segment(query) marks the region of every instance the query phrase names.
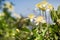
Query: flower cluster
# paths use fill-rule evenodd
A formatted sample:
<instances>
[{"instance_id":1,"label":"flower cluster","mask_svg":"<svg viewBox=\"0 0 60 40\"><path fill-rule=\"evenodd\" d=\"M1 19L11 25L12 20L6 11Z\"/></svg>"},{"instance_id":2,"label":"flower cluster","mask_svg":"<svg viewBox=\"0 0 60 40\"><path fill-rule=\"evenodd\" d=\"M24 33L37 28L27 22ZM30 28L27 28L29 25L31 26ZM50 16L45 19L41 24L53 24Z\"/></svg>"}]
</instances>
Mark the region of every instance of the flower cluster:
<instances>
[{"instance_id":1,"label":"flower cluster","mask_svg":"<svg viewBox=\"0 0 60 40\"><path fill-rule=\"evenodd\" d=\"M37 4L36 3L36 7L44 11L48 9L52 10L53 6L45 1L42 2Z\"/></svg>"},{"instance_id":2,"label":"flower cluster","mask_svg":"<svg viewBox=\"0 0 60 40\"><path fill-rule=\"evenodd\" d=\"M9 9L7 10L9 11L13 11L14 7L10 2L5 2L4 7L5 8Z\"/></svg>"},{"instance_id":3,"label":"flower cluster","mask_svg":"<svg viewBox=\"0 0 60 40\"><path fill-rule=\"evenodd\" d=\"M34 22L39 24L40 23L46 23L46 22L43 16L39 16L35 17L35 15L31 14L27 17L31 20L29 21L34 21Z\"/></svg>"}]
</instances>

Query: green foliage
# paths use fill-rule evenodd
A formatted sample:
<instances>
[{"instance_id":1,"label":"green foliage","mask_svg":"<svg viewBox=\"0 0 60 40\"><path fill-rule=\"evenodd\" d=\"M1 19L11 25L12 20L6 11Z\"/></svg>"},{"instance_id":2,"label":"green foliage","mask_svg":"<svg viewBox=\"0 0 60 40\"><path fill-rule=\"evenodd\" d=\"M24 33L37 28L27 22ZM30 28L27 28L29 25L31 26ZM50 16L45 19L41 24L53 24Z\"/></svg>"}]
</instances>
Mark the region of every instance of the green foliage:
<instances>
[{"instance_id":1,"label":"green foliage","mask_svg":"<svg viewBox=\"0 0 60 40\"><path fill-rule=\"evenodd\" d=\"M29 20L31 19L27 19L23 17L20 18L22 19L18 19L11 16L11 12L10 12L5 8L3 8L3 11L2 11L4 15L5 16L0 16L0 40L60 40L60 24L59 26L60 23L57 22L58 19L60 19L60 5L57 10L54 10L54 8L51 12L51 16L53 20L55 23L55 25L52 25L44 23L45 24L40 23L37 25L36 25ZM30 26L32 26L32 29L30 29Z\"/></svg>"}]
</instances>

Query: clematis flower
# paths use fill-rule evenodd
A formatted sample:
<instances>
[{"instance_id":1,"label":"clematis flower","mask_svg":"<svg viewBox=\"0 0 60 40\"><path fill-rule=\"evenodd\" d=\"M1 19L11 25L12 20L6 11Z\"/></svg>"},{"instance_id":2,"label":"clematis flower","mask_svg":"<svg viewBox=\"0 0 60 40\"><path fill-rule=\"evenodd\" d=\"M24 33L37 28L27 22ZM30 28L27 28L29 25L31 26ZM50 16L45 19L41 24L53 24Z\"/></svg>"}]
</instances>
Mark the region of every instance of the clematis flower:
<instances>
[{"instance_id":1,"label":"clematis flower","mask_svg":"<svg viewBox=\"0 0 60 40\"><path fill-rule=\"evenodd\" d=\"M50 9L50 11L53 7L53 6L45 1L42 2L37 4L36 3L36 7L44 11L48 9Z\"/></svg>"},{"instance_id":2,"label":"clematis flower","mask_svg":"<svg viewBox=\"0 0 60 40\"><path fill-rule=\"evenodd\" d=\"M4 8L8 8L8 11L13 11L14 8L10 2L5 2Z\"/></svg>"},{"instance_id":3,"label":"clematis flower","mask_svg":"<svg viewBox=\"0 0 60 40\"><path fill-rule=\"evenodd\" d=\"M36 7L42 8L47 6L45 5L49 4L45 1L43 1L43 2L36 4Z\"/></svg>"},{"instance_id":4,"label":"clematis flower","mask_svg":"<svg viewBox=\"0 0 60 40\"><path fill-rule=\"evenodd\" d=\"M4 7L7 8L9 8L11 4L9 3L11 2L5 2L5 3Z\"/></svg>"},{"instance_id":5,"label":"clematis flower","mask_svg":"<svg viewBox=\"0 0 60 40\"><path fill-rule=\"evenodd\" d=\"M39 3L37 4L36 5L37 8L42 8L41 4Z\"/></svg>"},{"instance_id":6,"label":"clematis flower","mask_svg":"<svg viewBox=\"0 0 60 40\"><path fill-rule=\"evenodd\" d=\"M33 19L35 16L32 14L31 14L27 16L29 17L27 18Z\"/></svg>"},{"instance_id":7,"label":"clematis flower","mask_svg":"<svg viewBox=\"0 0 60 40\"><path fill-rule=\"evenodd\" d=\"M45 1L42 2L37 4L36 3L36 7L41 9L42 10L46 10L46 5L49 4Z\"/></svg>"},{"instance_id":8,"label":"clematis flower","mask_svg":"<svg viewBox=\"0 0 60 40\"><path fill-rule=\"evenodd\" d=\"M43 16L38 16L35 21L38 23L41 23L39 22L44 23L47 21L45 21Z\"/></svg>"},{"instance_id":9,"label":"clematis flower","mask_svg":"<svg viewBox=\"0 0 60 40\"><path fill-rule=\"evenodd\" d=\"M29 14L28 17L29 18L31 22L33 22L35 15L31 14Z\"/></svg>"},{"instance_id":10,"label":"clematis flower","mask_svg":"<svg viewBox=\"0 0 60 40\"><path fill-rule=\"evenodd\" d=\"M51 24L53 24L53 21L52 21L50 13L49 13L51 9L52 11L53 7L53 6L47 2L46 1L42 1L44 2L41 2L37 4L36 3L36 8L38 8L38 11L41 11L37 13L40 13L40 16L43 16L45 18L43 20L46 20L46 23ZM38 23L40 20L39 18L39 20ZM41 23L42 22L44 21L41 21Z\"/></svg>"},{"instance_id":11,"label":"clematis flower","mask_svg":"<svg viewBox=\"0 0 60 40\"><path fill-rule=\"evenodd\" d=\"M9 11L13 11L14 7L11 5L8 9Z\"/></svg>"},{"instance_id":12,"label":"clematis flower","mask_svg":"<svg viewBox=\"0 0 60 40\"><path fill-rule=\"evenodd\" d=\"M43 18L42 16L38 16L36 19L36 22L40 22L44 19Z\"/></svg>"},{"instance_id":13,"label":"clematis flower","mask_svg":"<svg viewBox=\"0 0 60 40\"><path fill-rule=\"evenodd\" d=\"M47 9L48 9L52 10L53 8L53 7L50 3L47 7Z\"/></svg>"}]
</instances>

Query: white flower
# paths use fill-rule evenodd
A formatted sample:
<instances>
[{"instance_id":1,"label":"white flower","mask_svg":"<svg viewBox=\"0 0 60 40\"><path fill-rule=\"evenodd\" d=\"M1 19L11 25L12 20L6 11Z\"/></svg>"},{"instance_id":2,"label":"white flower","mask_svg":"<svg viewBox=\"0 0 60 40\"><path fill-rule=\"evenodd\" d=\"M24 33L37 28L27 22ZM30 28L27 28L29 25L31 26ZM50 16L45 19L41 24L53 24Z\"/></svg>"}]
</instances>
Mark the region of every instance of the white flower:
<instances>
[{"instance_id":1,"label":"white flower","mask_svg":"<svg viewBox=\"0 0 60 40\"><path fill-rule=\"evenodd\" d=\"M53 8L54 7L50 4L48 4L47 6L47 10L48 9L52 10Z\"/></svg>"},{"instance_id":2,"label":"white flower","mask_svg":"<svg viewBox=\"0 0 60 40\"><path fill-rule=\"evenodd\" d=\"M20 19L22 17L16 13L13 13L13 17L14 15L15 17Z\"/></svg>"},{"instance_id":3,"label":"white flower","mask_svg":"<svg viewBox=\"0 0 60 40\"><path fill-rule=\"evenodd\" d=\"M42 16L38 16L35 21L39 23L40 22L44 19Z\"/></svg>"},{"instance_id":4,"label":"white flower","mask_svg":"<svg viewBox=\"0 0 60 40\"><path fill-rule=\"evenodd\" d=\"M14 11L14 6L10 5L12 6L9 8L8 7L8 11Z\"/></svg>"},{"instance_id":5,"label":"white flower","mask_svg":"<svg viewBox=\"0 0 60 40\"><path fill-rule=\"evenodd\" d=\"M4 8L7 8L9 12L10 11L13 11L14 7L11 3L7 1L6 3L5 1L5 5Z\"/></svg>"},{"instance_id":6,"label":"white flower","mask_svg":"<svg viewBox=\"0 0 60 40\"><path fill-rule=\"evenodd\" d=\"M42 2L37 4L36 3L36 7L44 11L48 9L52 10L53 6L45 1Z\"/></svg>"},{"instance_id":7,"label":"white flower","mask_svg":"<svg viewBox=\"0 0 60 40\"><path fill-rule=\"evenodd\" d=\"M29 18L32 23L34 20L35 15L31 14L29 14L28 17Z\"/></svg>"},{"instance_id":8,"label":"white flower","mask_svg":"<svg viewBox=\"0 0 60 40\"><path fill-rule=\"evenodd\" d=\"M45 21L43 16L38 16L35 20L36 25L38 25L40 23L46 23L46 21Z\"/></svg>"},{"instance_id":9,"label":"white flower","mask_svg":"<svg viewBox=\"0 0 60 40\"><path fill-rule=\"evenodd\" d=\"M36 16L33 14L29 14L28 17L30 19L32 19Z\"/></svg>"},{"instance_id":10,"label":"white flower","mask_svg":"<svg viewBox=\"0 0 60 40\"><path fill-rule=\"evenodd\" d=\"M9 8L11 4L10 2L6 1L5 4L5 8Z\"/></svg>"}]
</instances>

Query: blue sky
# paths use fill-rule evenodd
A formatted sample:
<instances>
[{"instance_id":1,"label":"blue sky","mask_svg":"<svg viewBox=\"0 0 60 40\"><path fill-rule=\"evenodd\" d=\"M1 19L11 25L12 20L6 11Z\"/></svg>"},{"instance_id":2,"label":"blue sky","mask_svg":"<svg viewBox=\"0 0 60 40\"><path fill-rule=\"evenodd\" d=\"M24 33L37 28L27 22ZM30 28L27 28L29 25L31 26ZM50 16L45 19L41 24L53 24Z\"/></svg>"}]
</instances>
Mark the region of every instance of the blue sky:
<instances>
[{"instance_id":1,"label":"blue sky","mask_svg":"<svg viewBox=\"0 0 60 40\"><path fill-rule=\"evenodd\" d=\"M14 6L15 8L15 12L19 14L24 14L22 15L26 16L31 13L32 13L32 10L34 10L36 4L44 0L9 0L15 4ZM57 5L60 5L60 0L47 0L47 2L53 5L55 9L59 6Z\"/></svg>"}]
</instances>

